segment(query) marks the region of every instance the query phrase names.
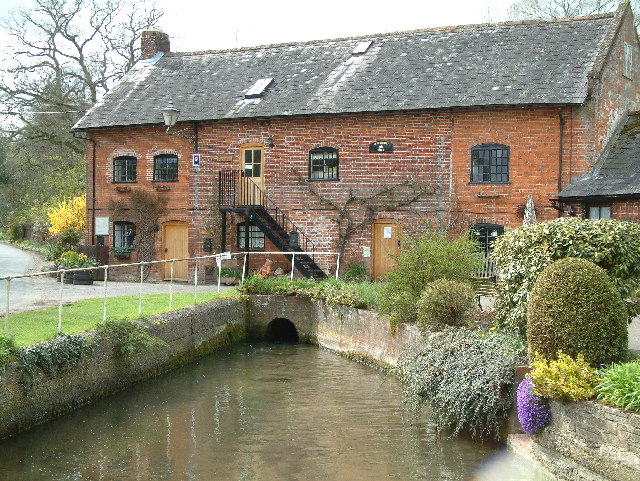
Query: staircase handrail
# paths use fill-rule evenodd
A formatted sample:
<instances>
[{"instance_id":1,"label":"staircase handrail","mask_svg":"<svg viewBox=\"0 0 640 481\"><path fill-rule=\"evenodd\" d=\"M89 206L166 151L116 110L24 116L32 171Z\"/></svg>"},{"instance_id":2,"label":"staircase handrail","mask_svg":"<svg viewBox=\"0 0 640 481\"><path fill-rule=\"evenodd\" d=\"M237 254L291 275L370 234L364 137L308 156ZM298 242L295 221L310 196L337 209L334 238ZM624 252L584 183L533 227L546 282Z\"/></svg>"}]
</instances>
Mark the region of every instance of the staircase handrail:
<instances>
[{"instance_id":1,"label":"staircase handrail","mask_svg":"<svg viewBox=\"0 0 640 481\"><path fill-rule=\"evenodd\" d=\"M278 206L274 201L270 199L258 185L252 182L252 188L258 192L262 203L254 205L261 205L266 211L275 210L275 220L287 233L294 231L298 232L301 238L300 240L304 242L304 251L316 251L316 245L303 230L292 221ZM223 199L223 185L222 178L225 173L233 173L233 188L234 192L233 199L233 207L241 206L237 202L237 180L244 172L240 170L223 170L219 171L219 205L223 205L222 201ZM250 205L241 205L243 207L253 207ZM268 205L269 203L273 205L272 209ZM282 217L282 222L278 219ZM291 229L287 228L290 224Z\"/></svg>"}]
</instances>

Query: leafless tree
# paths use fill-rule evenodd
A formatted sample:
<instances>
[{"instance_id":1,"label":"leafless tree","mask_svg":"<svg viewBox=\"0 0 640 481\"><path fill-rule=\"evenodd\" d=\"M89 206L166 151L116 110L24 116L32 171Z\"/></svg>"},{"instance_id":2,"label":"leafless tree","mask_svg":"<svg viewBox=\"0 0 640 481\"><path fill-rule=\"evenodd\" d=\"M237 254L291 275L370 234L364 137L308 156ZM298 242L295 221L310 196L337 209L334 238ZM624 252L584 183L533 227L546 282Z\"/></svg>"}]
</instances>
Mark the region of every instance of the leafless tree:
<instances>
[{"instance_id":1,"label":"leafless tree","mask_svg":"<svg viewBox=\"0 0 640 481\"><path fill-rule=\"evenodd\" d=\"M10 43L3 47L4 58L0 67L0 97L5 115L14 120L12 134L26 134L34 140L44 140L67 148L76 153L82 153L85 147L82 143L69 140L69 129L88 107L97 101L134 63L138 55L138 40L142 31L155 25L163 14L148 1L104 0L33 0L33 7L16 9L2 27Z\"/></svg>"},{"instance_id":2,"label":"leafless tree","mask_svg":"<svg viewBox=\"0 0 640 481\"><path fill-rule=\"evenodd\" d=\"M618 6L620 0L520 0L513 3L509 8L509 18L514 19L538 19L570 17L603 13L611 11Z\"/></svg>"}]
</instances>

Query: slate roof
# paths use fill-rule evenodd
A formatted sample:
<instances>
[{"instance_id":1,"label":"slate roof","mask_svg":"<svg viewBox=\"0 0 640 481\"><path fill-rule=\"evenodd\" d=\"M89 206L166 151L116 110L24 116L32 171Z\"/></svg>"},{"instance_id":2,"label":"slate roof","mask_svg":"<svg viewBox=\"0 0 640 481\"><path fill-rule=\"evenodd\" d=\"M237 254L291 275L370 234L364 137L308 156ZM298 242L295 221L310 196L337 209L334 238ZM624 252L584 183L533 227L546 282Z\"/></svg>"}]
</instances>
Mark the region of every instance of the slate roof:
<instances>
[{"instance_id":1,"label":"slate roof","mask_svg":"<svg viewBox=\"0 0 640 481\"><path fill-rule=\"evenodd\" d=\"M394 33L355 38L316 41L212 52L159 54L151 60L142 60L75 125L79 129L158 123L162 122L161 109L167 106L170 97L180 113L180 121L409 110L498 105L539 104L580 104L587 98L589 77L608 50L619 13L548 21L476 25ZM244 94L259 78L274 78L260 99L245 99ZM355 46L363 39L374 41L368 51L360 56L352 56Z\"/></svg>"},{"instance_id":2,"label":"slate roof","mask_svg":"<svg viewBox=\"0 0 640 481\"><path fill-rule=\"evenodd\" d=\"M640 113L635 113L628 115L624 123L610 142L591 173L582 176L573 182L559 193L558 197L563 200L584 200L595 197L618 198L640 197Z\"/></svg>"}]
</instances>

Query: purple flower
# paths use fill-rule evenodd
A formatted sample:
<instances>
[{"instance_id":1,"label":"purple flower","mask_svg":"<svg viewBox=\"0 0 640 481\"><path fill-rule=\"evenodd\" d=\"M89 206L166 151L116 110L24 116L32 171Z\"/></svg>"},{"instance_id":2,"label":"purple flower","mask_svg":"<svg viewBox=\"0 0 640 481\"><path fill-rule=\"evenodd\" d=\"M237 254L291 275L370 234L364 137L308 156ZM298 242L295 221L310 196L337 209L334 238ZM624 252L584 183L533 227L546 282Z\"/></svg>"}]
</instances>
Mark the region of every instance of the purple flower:
<instances>
[{"instance_id":1,"label":"purple flower","mask_svg":"<svg viewBox=\"0 0 640 481\"><path fill-rule=\"evenodd\" d=\"M538 432L548 425L551 421L551 414L548 406L546 402L535 395L533 391L533 386L532 381L528 378L524 378L517 388L517 404L518 418L525 433L530 435Z\"/></svg>"}]
</instances>

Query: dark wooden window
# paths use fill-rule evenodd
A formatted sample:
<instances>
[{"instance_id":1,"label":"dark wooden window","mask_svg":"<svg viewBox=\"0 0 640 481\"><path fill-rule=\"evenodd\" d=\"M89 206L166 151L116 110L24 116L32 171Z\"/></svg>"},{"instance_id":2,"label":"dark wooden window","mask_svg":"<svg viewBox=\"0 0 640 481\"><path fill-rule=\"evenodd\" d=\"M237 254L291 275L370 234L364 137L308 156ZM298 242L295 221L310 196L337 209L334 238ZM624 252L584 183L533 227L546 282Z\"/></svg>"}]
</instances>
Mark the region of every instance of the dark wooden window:
<instances>
[{"instance_id":1,"label":"dark wooden window","mask_svg":"<svg viewBox=\"0 0 640 481\"><path fill-rule=\"evenodd\" d=\"M309 172L308 176L310 180L339 180L339 174L338 169L339 165L338 150L330 147L323 147L310 150L309 155Z\"/></svg>"},{"instance_id":2,"label":"dark wooden window","mask_svg":"<svg viewBox=\"0 0 640 481\"><path fill-rule=\"evenodd\" d=\"M114 158L113 165L113 182L136 182L137 158L132 156L120 156Z\"/></svg>"},{"instance_id":3,"label":"dark wooden window","mask_svg":"<svg viewBox=\"0 0 640 481\"><path fill-rule=\"evenodd\" d=\"M472 147L471 152L471 183L509 183L509 167L510 147L500 144L483 144Z\"/></svg>"},{"instance_id":4,"label":"dark wooden window","mask_svg":"<svg viewBox=\"0 0 640 481\"><path fill-rule=\"evenodd\" d=\"M238 241L237 244L239 250L259 251L264 250L265 236L263 232L256 226L250 223L249 226L249 249L246 249L246 240L245 238L247 223L239 223L237 226L237 237Z\"/></svg>"},{"instance_id":5,"label":"dark wooden window","mask_svg":"<svg viewBox=\"0 0 640 481\"><path fill-rule=\"evenodd\" d=\"M135 236L135 225L130 222L114 222L113 228L114 228L114 240L113 248L123 248L132 249Z\"/></svg>"},{"instance_id":6,"label":"dark wooden window","mask_svg":"<svg viewBox=\"0 0 640 481\"><path fill-rule=\"evenodd\" d=\"M177 155L167 154L159 155L154 157L154 174L153 181L161 181L170 182L178 180L178 159Z\"/></svg>"}]
</instances>

